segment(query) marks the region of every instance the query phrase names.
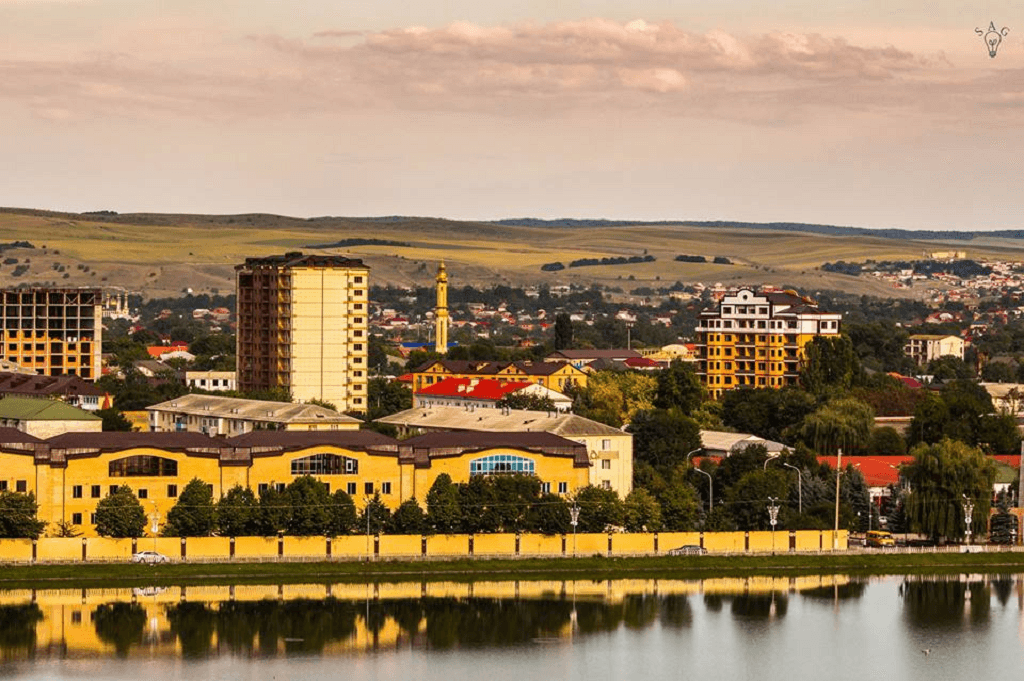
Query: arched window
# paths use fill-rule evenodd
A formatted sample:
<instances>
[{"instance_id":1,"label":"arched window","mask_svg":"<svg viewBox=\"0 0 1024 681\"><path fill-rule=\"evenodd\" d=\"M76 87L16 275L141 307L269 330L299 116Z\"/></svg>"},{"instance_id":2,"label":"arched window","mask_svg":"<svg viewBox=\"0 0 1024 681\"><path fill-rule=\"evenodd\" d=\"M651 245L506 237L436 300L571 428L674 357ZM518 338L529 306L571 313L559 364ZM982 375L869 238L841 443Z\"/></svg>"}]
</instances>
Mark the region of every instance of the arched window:
<instances>
[{"instance_id":1,"label":"arched window","mask_svg":"<svg viewBox=\"0 0 1024 681\"><path fill-rule=\"evenodd\" d=\"M292 460L291 465L291 474L299 476L304 475L323 475L358 474L358 461L352 458L328 453L319 453L313 455Z\"/></svg>"},{"instance_id":2,"label":"arched window","mask_svg":"<svg viewBox=\"0 0 1024 681\"><path fill-rule=\"evenodd\" d=\"M535 465L533 459L507 454L499 454L475 459L470 461L470 475L512 474L516 473L533 475L535 471Z\"/></svg>"},{"instance_id":3,"label":"arched window","mask_svg":"<svg viewBox=\"0 0 1024 681\"><path fill-rule=\"evenodd\" d=\"M158 477L162 476L175 477L178 473L178 465L176 461L161 457L145 455L138 455L115 460L110 462L108 471L110 477Z\"/></svg>"}]
</instances>

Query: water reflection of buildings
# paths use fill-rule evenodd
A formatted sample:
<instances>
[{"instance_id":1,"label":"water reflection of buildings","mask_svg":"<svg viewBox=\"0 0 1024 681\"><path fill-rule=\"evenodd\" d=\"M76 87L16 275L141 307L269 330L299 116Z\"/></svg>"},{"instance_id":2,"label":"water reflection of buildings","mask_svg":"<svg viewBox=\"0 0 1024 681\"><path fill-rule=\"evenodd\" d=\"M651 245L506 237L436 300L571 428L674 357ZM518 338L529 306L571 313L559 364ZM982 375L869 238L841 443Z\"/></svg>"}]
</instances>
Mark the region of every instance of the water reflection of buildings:
<instances>
[{"instance_id":1,"label":"water reflection of buildings","mask_svg":"<svg viewBox=\"0 0 1024 681\"><path fill-rule=\"evenodd\" d=\"M694 580L538 581L461 583L448 582L341 585L253 585L151 588L145 589L25 590L0 592L0 658L5 660L51 658L71 659L109 655L121 657L204 657L226 655L268 658L289 655L346 655L370 650L515 645L544 640L571 642L573 637L624 626L640 628L656 623L670 627L688 627L691 620L690 597L701 597L711 611L728 602L733 617L770 619L784 616L788 593L820 598L847 591L856 582L840 575L787 578L758 577Z\"/></svg>"}]
</instances>

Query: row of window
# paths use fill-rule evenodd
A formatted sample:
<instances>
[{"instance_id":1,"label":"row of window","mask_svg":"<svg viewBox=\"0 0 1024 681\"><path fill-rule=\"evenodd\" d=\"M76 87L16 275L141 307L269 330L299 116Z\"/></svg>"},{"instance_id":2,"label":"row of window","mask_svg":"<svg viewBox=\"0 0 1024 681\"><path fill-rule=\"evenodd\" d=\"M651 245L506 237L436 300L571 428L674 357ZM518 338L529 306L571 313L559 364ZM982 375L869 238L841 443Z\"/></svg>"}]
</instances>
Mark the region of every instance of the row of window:
<instances>
[{"instance_id":1,"label":"row of window","mask_svg":"<svg viewBox=\"0 0 1024 681\"><path fill-rule=\"evenodd\" d=\"M85 487L82 485L72 485L72 499L80 499L84 498ZM102 494L102 485L91 485L89 488L89 497L95 499L101 498ZM166 486L168 498L177 498L178 494L178 484L169 484ZM138 499L149 499L148 488L141 488L134 491ZM108 490L111 495L121 486L117 485L109 485Z\"/></svg>"},{"instance_id":2,"label":"row of window","mask_svg":"<svg viewBox=\"0 0 1024 681\"><path fill-rule=\"evenodd\" d=\"M373 482L363 482L363 495L370 496L378 493L389 496L392 492L392 482L381 482L378 488ZM263 493L273 486L278 492L284 492L287 486L286 483L260 483L257 488L259 494ZM349 482L345 484L345 492L351 496L355 496L358 492L358 483L354 482ZM331 487L330 483L324 483L329 494L331 491Z\"/></svg>"},{"instance_id":3,"label":"row of window","mask_svg":"<svg viewBox=\"0 0 1024 681\"><path fill-rule=\"evenodd\" d=\"M27 492L27 480L16 480L15 483L15 491L21 493ZM6 480L0 480L0 491L9 491L9 482Z\"/></svg>"}]
</instances>

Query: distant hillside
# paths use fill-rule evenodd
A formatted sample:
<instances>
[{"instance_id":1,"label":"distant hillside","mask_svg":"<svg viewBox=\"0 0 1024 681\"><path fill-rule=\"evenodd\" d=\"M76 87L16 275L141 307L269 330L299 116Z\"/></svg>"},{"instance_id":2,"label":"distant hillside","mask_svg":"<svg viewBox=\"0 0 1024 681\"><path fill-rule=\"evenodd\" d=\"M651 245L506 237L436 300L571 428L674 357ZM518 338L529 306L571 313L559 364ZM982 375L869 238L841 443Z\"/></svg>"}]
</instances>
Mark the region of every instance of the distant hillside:
<instances>
[{"instance_id":1,"label":"distant hillside","mask_svg":"<svg viewBox=\"0 0 1024 681\"><path fill-rule=\"evenodd\" d=\"M510 226L568 228L647 226L675 226L754 229L761 230L812 233L833 236L864 236L902 240L950 240L971 241L980 237L1015 239L1024 239L1024 230L1006 230L973 232L952 230L911 230L891 228L885 229L860 228L856 227L782 222L761 223L728 221L621 221L597 219L567 219L547 220L531 218L495 220L494 224Z\"/></svg>"}]
</instances>

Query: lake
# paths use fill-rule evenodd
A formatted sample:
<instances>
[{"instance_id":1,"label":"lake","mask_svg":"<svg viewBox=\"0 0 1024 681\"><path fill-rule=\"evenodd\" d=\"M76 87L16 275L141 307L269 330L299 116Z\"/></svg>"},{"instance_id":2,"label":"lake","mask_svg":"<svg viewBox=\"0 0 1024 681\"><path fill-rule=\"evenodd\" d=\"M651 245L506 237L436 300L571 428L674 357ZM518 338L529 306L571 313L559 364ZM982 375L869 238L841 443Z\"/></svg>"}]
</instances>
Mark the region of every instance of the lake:
<instances>
[{"instance_id":1,"label":"lake","mask_svg":"<svg viewBox=\"0 0 1024 681\"><path fill-rule=\"evenodd\" d=\"M0 675L22 679L81 678L285 679L299 676L436 681L479 677L487 681L541 679L919 679L1016 678L1024 666L1024 582L1021 575L955 575L941 576L746 578L691 580L653 580L225 586L130 589L54 589L0 591Z\"/></svg>"}]
</instances>

